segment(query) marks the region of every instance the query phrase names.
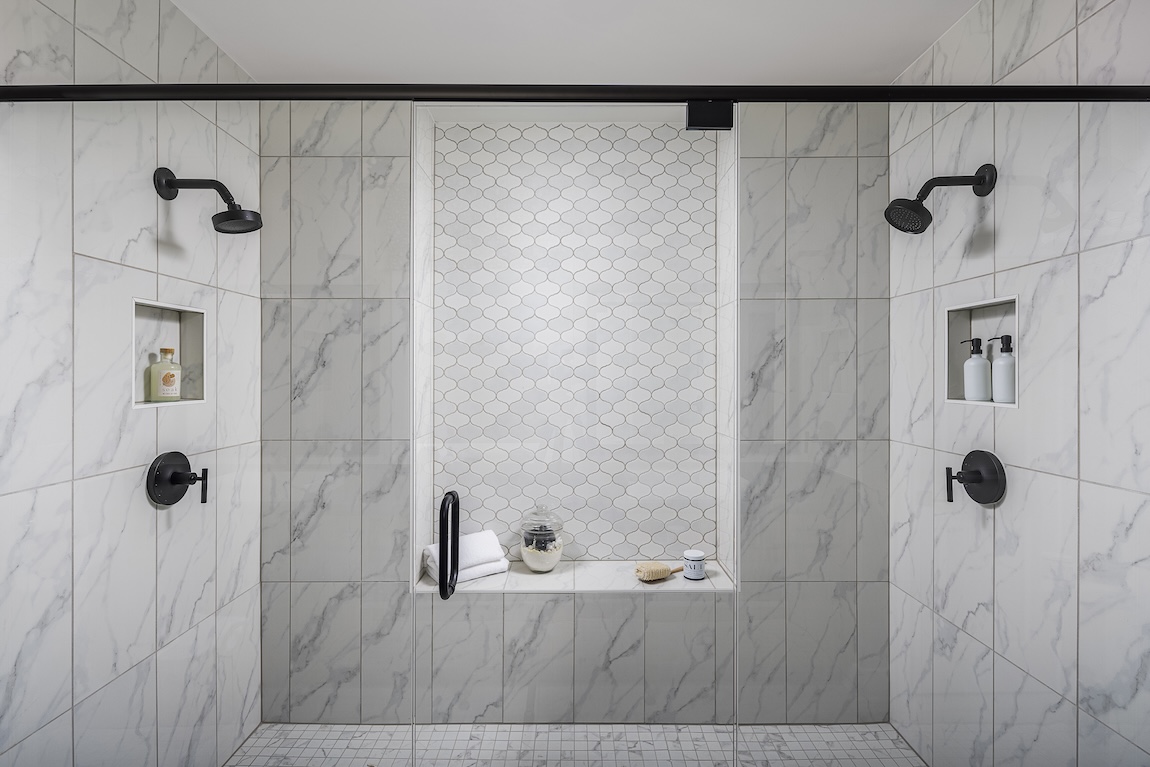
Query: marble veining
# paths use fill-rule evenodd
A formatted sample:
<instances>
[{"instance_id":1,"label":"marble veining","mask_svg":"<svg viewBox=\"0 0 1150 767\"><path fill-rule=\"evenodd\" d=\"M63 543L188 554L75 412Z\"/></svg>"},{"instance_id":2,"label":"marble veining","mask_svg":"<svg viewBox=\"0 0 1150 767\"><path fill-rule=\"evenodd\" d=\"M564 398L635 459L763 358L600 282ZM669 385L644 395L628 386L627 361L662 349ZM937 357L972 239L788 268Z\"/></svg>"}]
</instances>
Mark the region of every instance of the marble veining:
<instances>
[{"instance_id":1,"label":"marble veining","mask_svg":"<svg viewBox=\"0 0 1150 767\"><path fill-rule=\"evenodd\" d=\"M788 580L817 581L854 580L856 573L857 534L856 525L857 496L855 479L857 466L855 441L793 441L787 443L786 462L786 572Z\"/></svg>"},{"instance_id":2,"label":"marble veining","mask_svg":"<svg viewBox=\"0 0 1150 767\"><path fill-rule=\"evenodd\" d=\"M289 553L291 533L290 528L290 488L291 472L290 443L285 441L263 441L261 445L261 582L290 581Z\"/></svg>"},{"instance_id":3,"label":"marble veining","mask_svg":"<svg viewBox=\"0 0 1150 767\"><path fill-rule=\"evenodd\" d=\"M253 153L258 153L260 146L259 130L260 126L259 101L232 101L222 100L217 103L217 125L224 131ZM255 81L229 56L221 51L217 61L217 82L221 84L251 84Z\"/></svg>"},{"instance_id":4,"label":"marble veining","mask_svg":"<svg viewBox=\"0 0 1150 767\"><path fill-rule=\"evenodd\" d=\"M931 333L934 305L932 292L928 290L891 299L890 312L891 341L890 350L891 389L890 393L891 439L926 447L932 446L934 438L934 414Z\"/></svg>"},{"instance_id":5,"label":"marble veining","mask_svg":"<svg viewBox=\"0 0 1150 767\"><path fill-rule=\"evenodd\" d=\"M785 294L785 235L786 215L785 160L774 158L761 159L745 159L739 165L739 205L738 218L739 240L739 297L743 299L768 298L782 298Z\"/></svg>"},{"instance_id":6,"label":"marble veining","mask_svg":"<svg viewBox=\"0 0 1150 767\"><path fill-rule=\"evenodd\" d=\"M892 155L911 141L930 128L933 114L932 104L923 102L891 102L889 109L889 148ZM933 80L934 48L930 48L894 80L894 85L931 85Z\"/></svg>"},{"instance_id":7,"label":"marble veining","mask_svg":"<svg viewBox=\"0 0 1150 767\"><path fill-rule=\"evenodd\" d=\"M786 157L786 103L748 103L738 105L739 115L739 155L743 158Z\"/></svg>"},{"instance_id":8,"label":"marble veining","mask_svg":"<svg viewBox=\"0 0 1150 767\"><path fill-rule=\"evenodd\" d=\"M216 622L213 615L159 651L156 662L157 682L158 766L163 767L178 767L217 764L216 719Z\"/></svg>"},{"instance_id":9,"label":"marble veining","mask_svg":"<svg viewBox=\"0 0 1150 767\"><path fill-rule=\"evenodd\" d=\"M1137 0L1117 0L1080 24L1078 31L1079 68L1078 75L1080 84L1103 85L1143 85L1150 80L1150 57L1137 38L1137 31L1150 25L1150 8Z\"/></svg>"},{"instance_id":10,"label":"marble veining","mask_svg":"<svg viewBox=\"0 0 1150 767\"><path fill-rule=\"evenodd\" d=\"M362 432L363 439L406 439L411 437L411 330L409 301L393 300L364 300L362 327L363 359L362 364L366 369L363 379L362 404L363 421Z\"/></svg>"},{"instance_id":11,"label":"marble veining","mask_svg":"<svg viewBox=\"0 0 1150 767\"><path fill-rule=\"evenodd\" d=\"M6 751L0 754L0 767L35 767L39 765L71 765L73 757L72 723L73 718L70 710Z\"/></svg>"},{"instance_id":12,"label":"marble veining","mask_svg":"<svg viewBox=\"0 0 1150 767\"><path fill-rule=\"evenodd\" d=\"M218 471L215 482L217 521L216 525L217 537L217 602L221 607L257 585L260 579L260 539L261 527L260 488L261 450L258 441L235 447L219 450L216 455Z\"/></svg>"},{"instance_id":13,"label":"marble veining","mask_svg":"<svg viewBox=\"0 0 1150 767\"><path fill-rule=\"evenodd\" d=\"M889 581L890 489L890 444L886 440L876 441L859 441L856 445L858 460L857 483L858 524L857 563L859 581Z\"/></svg>"},{"instance_id":14,"label":"marble veining","mask_svg":"<svg viewBox=\"0 0 1150 767\"><path fill-rule=\"evenodd\" d=\"M290 712L292 720L306 722L323 722L358 721L360 716L362 673L361 654L361 585L357 583L293 583L291 587L291 639Z\"/></svg>"},{"instance_id":15,"label":"marble veining","mask_svg":"<svg viewBox=\"0 0 1150 767\"><path fill-rule=\"evenodd\" d=\"M77 4L75 24L78 31L82 31L145 75L153 82L157 80L160 18L160 0L86 0Z\"/></svg>"},{"instance_id":16,"label":"marble veining","mask_svg":"<svg viewBox=\"0 0 1150 767\"><path fill-rule=\"evenodd\" d=\"M208 504L201 504L197 488L192 488L178 504L157 509L157 646L162 647L213 613L215 609L216 571L216 503L218 492L209 492ZM213 481L218 476L215 452L188 456L195 472L207 468Z\"/></svg>"},{"instance_id":17,"label":"marble veining","mask_svg":"<svg viewBox=\"0 0 1150 767\"><path fill-rule=\"evenodd\" d=\"M260 156L265 159L283 157L290 154L290 115L291 101L261 101L260 106Z\"/></svg>"},{"instance_id":18,"label":"marble veining","mask_svg":"<svg viewBox=\"0 0 1150 767\"><path fill-rule=\"evenodd\" d=\"M933 49L934 64L933 85L989 85L992 81L992 42L993 0L981 0L937 41ZM934 103L934 118L937 122L960 104Z\"/></svg>"},{"instance_id":19,"label":"marble veining","mask_svg":"<svg viewBox=\"0 0 1150 767\"><path fill-rule=\"evenodd\" d=\"M890 638L891 701L890 722L929 764L933 758L933 639L934 627L929 609L892 584L890 592Z\"/></svg>"},{"instance_id":20,"label":"marble veining","mask_svg":"<svg viewBox=\"0 0 1150 767\"><path fill-rule=\"evenodd\" d=\"M994 200L989 197L980 197L972 193L969 186L935 189L928 204L937 215L929 229L933 234L933 284L937 286L993 272L995 268L995 235ZM994 105L986 103L964 105L934 127L934 172L941 175L968 175L994 158Z\"/></svg>"},{"instance_id":21,"label":"marble veining","mask_svg":"<svg viewBox=\"0 0 1150 767\"><path fill-rule=\"evenodd\" d=\"M857 435L858 378L857 373L858 314L857 301L850 299L836 300L808 300L787 302L786 406L787 414L786 436L791 439L854 439Z\"/></svg>"},{"instance_id":22,"label":"marble veining","mask_svg":"<svg viewBox=\"0 0 1150 767\"><path fill-rule=\"evenodd\" d=\"M362 237L361 233L362 161L357 158L314 158L291 159L291 269L292 295L297 298L324 297L348 298L360 296L362 289Z\"/></svg>"},{"instance_id":23,"label":"marble veining","mask_svg":"<svg viewBox=\"0 0 1150 767\"><path fill-rule=\"evenodd\" d=\"M217 63L218 49L215 43L205 34L170 0L160 0L158 83L215 84L217 76ZM215 118L215 104L208 101L211 114L205 114L210 120Z\"/></svg>"},{"instance_id":24,"label":"marble veining","mask_svg":"<svg viewBox=\"0 0 1150 767\"><path fill-rule=\"evenodd\" d=\"M402 101L367 101L362 104L363 125L362 129L363 155L370 156L405 157L411 154L412 135L411 122L412 102Z\"/></svg>"},{"instance_id":25,"label":"marble veining","mask_svg":"<svg viewBox=\"0 0 1150 767\"><path fill-rule=\"evenodd\" d=\"M296 156L355 156L361 154L361 103L356 101L296 101L291 103L291 155Z\"/></svg>"},{"instance_id":26,"label":"marble veining","mask_svg":"<svg viewBox=\"0 0 1150 767\"><path fill-rule=\"evenodd\" d=\"M936 617L933 664L934 703L933 712L933 764L957 764L986 767L992 764L993 749L993 654L990 648L977 641L946 620Z\"/></svg>"},{"instance_id":27,"label":"marble veining","mask_svg":"<svg viewBox=\"0 0 1150 767\"><path fill-rule=\"evenodd\" d=\"M407 298L410 294L411 269L411 189L410 160L405 157L365 158L363 176L363 236L364 240L363 267L363 297L394 298Z\"/></svg>"},{"instance_id":28,"label":"marble veining","mask_svg":"<svg viewBox=\"0 0 1150 767\"><path fill-rule=\"evenodd\" d=\"M210 285L216 284L217 276L216 232L208 225L212 215L219 211L218 199L213 193L195 190L183 192L177 200L158 202L158 225L157 229L158 269L164 274ZM159 106L158 140L159 144L159 165L172 168L177 175L192 178L214 178L216 174L217 130L209 120L182 102L162 102Z\"/></svg>"},{"instance_id":29,"label":"marble veining","mask_svg":"<svg viewBox=\"0 0 1150 767\"><path fill-rule=\"evenodd\" d=\"M292 300L292 339L291 430L293 439L360 439L362 432L362 355L363 333L362 300Z\"/></svg>"},{"instance_id":30,"label":"marble veining","mask_svg":"<svg viewBox=\"0 0 1150 767\"><path fill-rule=\"evenodd\" d=\"M786 319L787 307L785 301L739 301L740 353L739 399L740 411L740 438L746 440L783 439L786 435L785 413L786 391L785 373L786 347Z\"/></svg>"},{"instance_id":31,"label":"marble veining","mask_svg":"<svg viewBox=\"0 0 1150 767\"><path fill-rule=\"evenodd\" d=\"M261 584L260 646L262 711L262 719L266 722L290 722L289 703L289 690L291 670L291 634L290 617L291 583L266 581Z\"/></svg>"},{"instance_id":32,"label":"marble veining","mask_svg":"<svg viewBox=\"0 0 1150 767\"><path fill-rule=\"evenodd\" d=\"M291 294L291 213L290 159L283 157L265 157L261 157L260 211L264 224L260 231L261 293L262 298L288 298Z\"/></svg>"},{"instance_id":33,"label":"marble veining","mask_svg":"<svg viewBox=\"0 0 1150 767\"><path fill-rule=\"evenodd\" d=\"M291 328L291 301L263 299L261 303L262 326L261 343L261 438L265 440L283 440L291 438Z\"/></svg>"},{"instance_id":34,"label":"marble veining","mask_svg":"<svg viewBox=\"0 0 1150 767\"><path fill-rule=\"evenodd\" d=\"M220 384L217 388L217 445L225 446L251 442L259 439L261 422L260 401L261 388L260 370L252 361L260 358L261 318L260 299L227 291L220 291L217 318L220 331L217 336L217 373Z\"/></svg>"},{"instance_id":35,"label":"marble veining","mask_svg":"<svg viewBox=\"0 0 1150 767\"><path fill-rule=\"evenodd\" d=\"M1150 122L1150 104L1136 103L1099 103L1080 105L1081 144L1080 149L1080 205L1081 247L1090 249L1150 234L1150 143L1143 140Z\"/></svg>"},{"instance_id":36,"label":"marble veining","mask_svg":"<svg viewBox=\"0 0 1150 767\"><path fill-rule=\"evenodd\" d=\"M379 724L403 724L411 722L413 690L411 659L412 655L412 598L407 583L365 583L361 585L363 633L362 638L362 722Z\"/></svg>"},{"instance_id":37,"label":"marble veining","mask_svg":"<svg viewBox=\"0 0 1150 767\"><path fill-rule=\"evenodd\" d=\"M575 598L573 594L531 594L513 593L504 596L503 715L505 719L520 722L564 722L574 720L574 622Z\"/></svg>"},{"instance_id":38,"label":"marble veining","mask_svg":"<svg viewBox=\"0 0 1150 767\"><path fill-rule=\"evenodd\" d=\"M857 721L857 588L855 582L788 582L786 586L787 648L787 713L789 721L832 723L852 723Z\"/></svg>"},{"instance_id":39,"label":"marble veining","mask_svg":"<svg viewBox=\"0 0 1150 767\"><path fill-rule=\"evenodd\" d=\"M435 600L432 609L433 634L432 639L431 678L426 680L417 679L417 685L428 684L431 688L431 719L436 722L501 722L503 714L503 616L504 596L500 594L458 594L448 601Z\"/></svg>"},{"instance_id":40,"label":"marble veining","mask_svg":"<svg viewBox=\"0 0 1150 767\"><path fill-rule=\"evenodd\" d=\"M826 156L852 156L858 153L857 129L858 121L858 109L856 103L829 103L802 102L787 104L786 127L787 157Z\"/></svg>"},{"instance_id":41,"label":"marble veining","mask_svg":"<svg viewBox=\"0 0 1150 767\"><path fill-rule=\"evenodd\" d=\"M994 76L996 81L1008 74L1028 59L1074 27L1076 18L1076 0L1019 0L1011 3L994 3Z\"/></svg>"},{"instance_id":42,"label":"marble veining","mask_svg":"<svg viewBox=\"0 0 1150 767\"><path fill-rule=\"evenodd\" d=\"M933 565L933 502L935 482L933 454L930 450L891 442L890 565L892 583L925 605L933 603L932 583Z\"/></svg>"},{"instance_id":43,"label":"marble veining","mask_svg":"<svg viewBox=\"0 0 1150 767\"><path fill-rule=\"evenodd\" d=\"M73 80L74 66L72 25L34 0L18 0L7 4L0 15L0 81L5 85L70 84Z\"/></svg>"},{"instance_id":44,"label":"marble veining","mask_svg":"<svg viewBox=\"0 0 1150 767\"><path fill-rule=\"evenodd\" d=\"M1140 749L1089 715L1080 713L1078 717L1078 758L1077 767L1144 767L1150 760L1150 753Z\"/></svg>"},{"instance_id":45,"label":"marble veining","mask_svg":"<svg viewBox=\"0 0 1150 767\"><path fill-rule=\"evenodd\" d=\"M93 695L77 702L73 711L74 767L99 767L110 764L153 765L157 763L157 681L155 656L150 656L120 675Z\"/></svg>"},{"instance_id":46,"label":"marble veining","mask_svg":"<svg viewBox=\"0 0 1150 767\"><path fill-rule=\"evenodd\" d=\"M862 439L889 439L890 371L890 310L889 301L876 299L864 300L857 301L857 389L856 420L857 438Z\"/></svg>"},{"instance_id":47,"label":"marble veining","mask_svg":"<svg viewBox=\"0 0 1150 767\"><path fill-rule=\"evenodd\" d=\"M648 597L645 604L645 669L644 674L645 722L684 722L703 723L713 721L715 714L716 651L715 623L716 613L714 594L668 594Z\"/></svg>"},{"instance_id":48,"label":"marble veining","mask_svg":"<svg viewBox=\"0 0 1150 767\"><path fill-rule=\"evenodd\" d=\"M850 158L801 158L787 161L786 181L787 199L786 228L786 289L788 298L840 298L856 296L857 264L857 160Z\"/></svg>"},{"instance_id":49,"label":"marble veining","mask_svg":"<svg viewBox=\"0 0 1150 767\"><path fill-rule=\"evenodd\" d=\"M745 442L740 442L740 458L739 537L742 551L739 561L741 578L745 581L777 581L785 579L786 538L785 533L786 498L785 493L786 446L784 442Z\"/></svg>"},{"instance_id":50,"label":"marble veining","mask_svg":"<svg viewBox=\"0 0 1150 767\"><path fill-rule=\"evenodd\" d=\"M574 691L574 720L580 722L644 722L644 596L628 594L575 594Z\"/></svg>"},{"instance_id":51,"label":"marble veining","mask_svg":"<svg viewBox=\"0 0 1150 767\"><path fill-rule=\"evenodd\" d=\"M934 581L933 608L941 616L988 647L993 644L994 606L994 558L995 510L975 503L964 494L956 492L954 503L947 503L943 494L936 494L934 501ZM947 467L956 468L961 466L963 455L936 452L932 477L942 477Z\"/></svg>"},{"instance_id":52,"label":"marble veining","mask_svg":"<svg viewBox=\"0 0 1150 767\"><path fill-rule=\"evenodd\" d=\"M217 697L216 702L217 764L223 763L259 724L261 715L260 652L260 589L256 587L245 592L217 612L216 621L217 673L216 682Z\"/></svg>"},{"instance_id":53,"label":"marble veining","mask_svg":"<svg viewBox=\"0 0 1150 767\"><path fill-rule=\"evenodd\" d=\"M787 652L786 632L787 622L786 585L782 583L745 583L740 598L738 626L738 662L740 674L738 694L738 722L746 724L787 722Z\"/></svg>"},{"instance_id":54,"label":"marble veining","mask_svg":"<svg viewBox=\"0 0 1150 767\"><path fill-rule=\"evenodd\" d=\"M857 635L858 659L858 719L859 723L889 721L890 705L889 582L863 582L858 583Z\"/></svg>"},{"instance_id":55,"label":"marble veining","mask_svg":"<svg viewBox=\"0 0 1150 767\"><path fill-rule=\"evenodd\" d=\"M330 441L316 442L294 441L291 445L291 542L290 563L292 580L359 581L361 576L361 496L362 490L361 443L357 441Z\"/></svg>"},{"instance_id":56,"label":"marble veining","mask_svg":"<svg viewBox=\"0 0 1150 767\"><path fill-rule=\"evenodd\" d=\"M410 576L410 527L409 516L411 493L411 445L408 440L363 442L362 546L363 576L364 580L380 580L406 582Z\"/></svg>"},{"instance_id":57,"label":"marble veining","mask_svg":"<svg viewBox=\"0 0 1150 767\"><path fill-rule=\"evenodd\" d=\"M883 157L860 157L858 161L858 239L857 294L860 298L888 298L890 293L890 229L882 214L891 198L889 171L890 161L885 155L885 145L886 131L883 127Z\"/></svg>"},{"instance_id":58,"label":"marble veining","mask_svg":"<svg viewBox=\"0 0 1150 767\"><path fill-rule=\"evenodd\" d=\"M1073 767L1076 763L1076 710L1070 701L1060 696L1000 656L994 655L994 736L995 763L1021 767Z\"/></svg>"}]
</instances>

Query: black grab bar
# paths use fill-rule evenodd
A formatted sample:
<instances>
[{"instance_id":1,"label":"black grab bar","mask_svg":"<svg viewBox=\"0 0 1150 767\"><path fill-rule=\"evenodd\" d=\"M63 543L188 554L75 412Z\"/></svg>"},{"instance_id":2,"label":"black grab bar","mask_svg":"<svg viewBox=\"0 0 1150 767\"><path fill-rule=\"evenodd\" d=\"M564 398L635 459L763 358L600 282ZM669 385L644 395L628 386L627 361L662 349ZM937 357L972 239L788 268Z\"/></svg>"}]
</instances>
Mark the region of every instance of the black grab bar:
<instances>
[{"instance_id":1,"label":"black grab bar","mask_svg":"<svg viewBox=\"0 0 1150 767\"><path fill-rule=\"evenodd\" d=\"M448 491L442 499L439 514L439 554L438 569L439 592L441 599L446 600L455 592L458 576L459 536L459 511L460 503L458 494L454 491Z\"/></svg>"}]
</instances>

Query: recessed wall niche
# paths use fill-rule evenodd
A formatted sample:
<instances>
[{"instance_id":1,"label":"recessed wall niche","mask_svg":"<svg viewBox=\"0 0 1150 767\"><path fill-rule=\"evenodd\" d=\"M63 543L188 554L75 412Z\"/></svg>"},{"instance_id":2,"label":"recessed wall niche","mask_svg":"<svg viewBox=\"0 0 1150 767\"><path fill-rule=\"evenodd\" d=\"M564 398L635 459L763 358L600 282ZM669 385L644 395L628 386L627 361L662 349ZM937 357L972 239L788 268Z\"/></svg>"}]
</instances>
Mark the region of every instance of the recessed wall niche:
<instances>
[{"instance_id":1,"label":"recessed wall niche","mask_svg":"<svg viewBox=\"0 0 1150 767\"><path fill-rule=\"evenodd\" d=\"M988 340L1005 334L1011 336L1014 348L1012 353L1016 359L1016 381L1018 365L1022 364L1020 360L1019 330L1017 318L1017 296L993 298L952 307L946 309L947 331L946 368L946 402L951 403L1006 408L1018 408L1017 402L1011 403L967 400L964 388L964 365L971 355L971 345L962 341L974 338L981 339L984 356L992 365L1002 346L1000 340L989 344Z\"/></svg>"},{"instance_id":2,"label":"recessed wall niche","mask_svg":"<svg viewBox=\"0 0 1150 767\"><path fill-rule=\"evenodd\" d=\"M205 350L204 333L205 313L203 309L136 298L133 302L133 362L132 379L133 407L138 408L158 408L201 403L205 401L204 370ZM181 400L177 402L146 402L148 368L158 360L162 347L175 348L175 360L181 367Z\"/></svg>"}]
</instances>

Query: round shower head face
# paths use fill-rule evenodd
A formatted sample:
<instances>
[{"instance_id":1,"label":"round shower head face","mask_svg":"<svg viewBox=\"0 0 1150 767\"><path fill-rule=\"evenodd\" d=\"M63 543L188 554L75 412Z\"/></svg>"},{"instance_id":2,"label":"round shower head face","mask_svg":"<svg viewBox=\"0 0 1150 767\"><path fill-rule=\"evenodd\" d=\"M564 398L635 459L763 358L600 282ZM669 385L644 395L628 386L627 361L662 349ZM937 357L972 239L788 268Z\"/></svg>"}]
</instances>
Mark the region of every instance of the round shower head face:
<instances>
[{"instance_id":1,"label":"round shower head face","mask_svg":"<svg viewBox=\"0 0 1150 767\"><path fill-rule=\"evenodd\" d=\"M262 227L262 218L258 212L236 208L227 210L213 215L212 222L217 232L228 234L240 234L254 232Z\"/></svg>"},{"instance_id":2,"label":"round shower head face","mask_svg":"<svg viewBox=\"0 0 1150 767\"><path fill-rule=\"evenodd\" d=\"M930 225L932 220L931 214L921 202L900 198L891 202L885 210L885 217L889 224L900 231L912 234L923 234Z\"/></svg>"}]
</instances>

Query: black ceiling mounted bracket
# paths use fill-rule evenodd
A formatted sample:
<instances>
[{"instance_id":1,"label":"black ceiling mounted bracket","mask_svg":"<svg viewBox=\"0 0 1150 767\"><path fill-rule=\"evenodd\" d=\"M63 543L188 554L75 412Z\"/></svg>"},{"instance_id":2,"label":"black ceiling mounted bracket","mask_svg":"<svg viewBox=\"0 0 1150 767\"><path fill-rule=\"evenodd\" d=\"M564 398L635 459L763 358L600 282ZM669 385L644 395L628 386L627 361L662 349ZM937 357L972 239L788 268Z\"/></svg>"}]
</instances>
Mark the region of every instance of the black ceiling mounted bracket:
<instances>
[{"instance_id":1,"label":"black ceiling mounted bracket","mask_svg":"<svg viewBox=\"0 0 1150 767\"><path fill-rule=\"evenodd\" d=\"M1004 497L1006 489L1006 476L1004 466L995 455L987 451L975 450L965 455L960 472L954 473L951 467L945 469L947 501L954 503L953 485L955 481L961 483L969 496L979 504L988 505L997 503Z\"/></svg>"},{"instance_id":2,"label":"black ceiling mounted bracket","mask_svg":"<svg viewBox=\"0 0 1150 767\"><path fill-rule=\"evenodd\" d=\"M686 130L732 130L734 126L734 102L729 100L723 101L688 101L686 107L687 116L686 125Z\"/></svg>"}]
</instances>

